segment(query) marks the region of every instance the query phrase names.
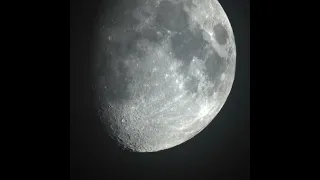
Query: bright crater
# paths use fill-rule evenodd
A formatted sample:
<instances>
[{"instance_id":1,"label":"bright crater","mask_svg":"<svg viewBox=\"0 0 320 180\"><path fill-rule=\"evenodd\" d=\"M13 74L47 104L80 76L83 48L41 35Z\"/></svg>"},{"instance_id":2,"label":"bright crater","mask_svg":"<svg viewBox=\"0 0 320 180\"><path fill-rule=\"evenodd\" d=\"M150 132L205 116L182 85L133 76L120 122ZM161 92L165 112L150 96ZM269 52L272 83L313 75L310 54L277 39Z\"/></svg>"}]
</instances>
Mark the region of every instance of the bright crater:
<instances>
[{"instance_id":1,"label":"bright crater","mask_svg":"<svg viewBox=\"0 0 320 180\"><path fill-rule=\"evenodd\" d=\"M110 14L106 14L101 23L98 38L98 45L95 64L96 80L95 88L99 107L99 114L103 123L107 128L111 136L118 140L120 145L131 150L141 152L152 152L170 148L178 145L193 137L206 127L220 111L230 92L234 78L236 54L235 43L232 29L227 17L220 4L215 0L120 0Z\"/></svg>"}]
</instances>

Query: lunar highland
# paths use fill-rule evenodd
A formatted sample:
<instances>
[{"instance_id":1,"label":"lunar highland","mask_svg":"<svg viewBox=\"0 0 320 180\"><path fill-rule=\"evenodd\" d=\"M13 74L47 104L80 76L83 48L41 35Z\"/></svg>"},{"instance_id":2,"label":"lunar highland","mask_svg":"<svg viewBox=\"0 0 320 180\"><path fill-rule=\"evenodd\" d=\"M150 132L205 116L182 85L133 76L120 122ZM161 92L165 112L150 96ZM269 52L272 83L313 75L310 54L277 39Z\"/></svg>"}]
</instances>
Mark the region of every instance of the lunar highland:
<instances>
[{"instance_id":1,"label":"lunar highland","mask_svg":"<svg viewBox=\"0 0 320 180\"><path fill-rule=\"evenodd\" d=\"M231 25L225 12L217 0L118 0L115 5L102 15L98 27L96 50L94 63L95 91L98 107L98 112L102 123L107 129L109 134L118 141L120 145L127 149L138 152L153 152L171 148L185 142L199 133L214 119L224 104L231 90L235 75L236 57L236 45Z\"/></svg>"}]
</instances>

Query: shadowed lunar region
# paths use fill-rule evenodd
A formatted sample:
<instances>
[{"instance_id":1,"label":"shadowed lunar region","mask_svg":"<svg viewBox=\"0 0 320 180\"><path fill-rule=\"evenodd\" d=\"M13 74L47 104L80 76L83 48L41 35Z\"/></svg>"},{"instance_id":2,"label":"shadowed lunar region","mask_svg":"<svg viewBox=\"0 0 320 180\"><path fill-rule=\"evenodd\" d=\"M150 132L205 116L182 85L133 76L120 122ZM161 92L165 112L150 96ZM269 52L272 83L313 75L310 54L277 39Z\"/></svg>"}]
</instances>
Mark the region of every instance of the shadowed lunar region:
<instances>
[{"instance_id":1,"label":"shadowed lunar region","mask_svg":"<svg viewBox=\"0 0 320 180\"><path fill-rule=\"evenodd\" d=\"M116 5L102 15L98 27L94 67L95 77L95 91L98 108L97 109L102 123L106 128L110 136L117 140L123 148L137 152L154 152L174 147L190 139L204 129L216 116L224 104L231 90L235 74L236 54L236 47L233 32L227 16L218 1L214 0L117 0Z\"/></svg>"}]
</instances>

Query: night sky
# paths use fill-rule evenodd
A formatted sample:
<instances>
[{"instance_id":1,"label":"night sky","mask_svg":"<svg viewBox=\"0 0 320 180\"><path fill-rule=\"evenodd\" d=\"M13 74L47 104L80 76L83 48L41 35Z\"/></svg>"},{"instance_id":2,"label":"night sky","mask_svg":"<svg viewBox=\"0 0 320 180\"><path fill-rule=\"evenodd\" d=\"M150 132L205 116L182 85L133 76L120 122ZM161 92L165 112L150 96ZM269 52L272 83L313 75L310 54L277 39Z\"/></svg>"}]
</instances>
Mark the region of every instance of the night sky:
<instances>
[{"instance_id":1,"label":"night sky","mask_svg":"<svg viewBox=\"0 0 320 180\"><path fill-rule=\"evenodd\" d=\"M250 4L249 0L219 0L227 15L233 28L237 49L236 74L232 90L224 106L216 117L203 131L187 142L173 148L155 153L135 153L122 150L105 132L98 118L94 113L92 88L91 83L91 69L95 18L98 17L100 0L70 0L70 7L70 176L72 180L89 180L142 178L147 179L159 179L168 178L177 179L181 178L227 180L245 180L250 179Z\"/></svg>"}]
</instances>

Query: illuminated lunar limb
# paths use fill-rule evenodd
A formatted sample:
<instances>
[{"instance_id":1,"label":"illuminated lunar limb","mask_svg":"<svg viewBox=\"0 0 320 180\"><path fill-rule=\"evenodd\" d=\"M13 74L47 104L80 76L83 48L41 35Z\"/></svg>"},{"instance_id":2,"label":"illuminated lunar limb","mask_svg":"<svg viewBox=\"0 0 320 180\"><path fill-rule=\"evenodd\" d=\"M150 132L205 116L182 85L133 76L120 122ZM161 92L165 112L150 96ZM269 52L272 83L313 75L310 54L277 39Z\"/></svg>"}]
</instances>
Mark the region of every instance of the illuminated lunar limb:
<instances>
[{"instance_id":1,"label":"illuminated lunar limb","mask_svg":"<svg viewBox=\"0 0 320 180\"><path fill-rule=\"evenodd\" d=\"M123 147L139 152L152 152L170 148L178 145L193 137L206 127L219 112L226 100L230 92L234 78L235 71L236 49L232 29L226 14L217 0L122 0L115 9L114 15L120 11L125 13L111 17L116 17L113 23L102 22L99 37L99 44L96 62L96 92L99 99L99 111L102 122L108 129L111 136L118 140Z\"/></svg>"}]
</instances>

